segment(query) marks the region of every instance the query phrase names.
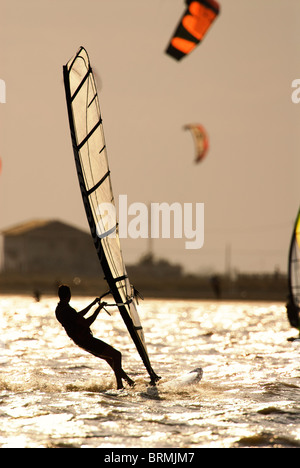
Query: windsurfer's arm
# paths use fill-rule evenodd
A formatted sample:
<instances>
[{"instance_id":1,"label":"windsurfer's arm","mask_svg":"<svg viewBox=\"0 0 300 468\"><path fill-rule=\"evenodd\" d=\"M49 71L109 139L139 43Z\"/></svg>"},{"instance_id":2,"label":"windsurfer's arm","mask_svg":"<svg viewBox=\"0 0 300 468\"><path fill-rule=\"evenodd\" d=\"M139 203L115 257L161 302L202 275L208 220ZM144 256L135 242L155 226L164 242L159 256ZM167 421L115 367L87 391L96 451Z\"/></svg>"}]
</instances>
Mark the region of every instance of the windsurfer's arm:
<instances>
[{"instance_id":1,"label":"windsurfer's arm","mask_svg":"<svg viewBox=\"0 0 300 468\"><path fill-rule=\"evenodd\" d=\"M99 298L96 298L95 300L84 309L82 311L78 312L79 315L83 317L83 316L87 314L91 308L93 306L97 303L99 302Z\"/></svg>"},{"instance_id":2,"label":"windsurfer's arm","mask_svg":"<svg viewBox=\"0 0 300 468\"><path fill-rule=\"evenodd\" d=\"M92 315L86 319L85 320L88 326L90 326L96 319L98 315L101 310L106 304L107 303L103 302L99 304L99 305Z\"/></svg>"}]
</instances>

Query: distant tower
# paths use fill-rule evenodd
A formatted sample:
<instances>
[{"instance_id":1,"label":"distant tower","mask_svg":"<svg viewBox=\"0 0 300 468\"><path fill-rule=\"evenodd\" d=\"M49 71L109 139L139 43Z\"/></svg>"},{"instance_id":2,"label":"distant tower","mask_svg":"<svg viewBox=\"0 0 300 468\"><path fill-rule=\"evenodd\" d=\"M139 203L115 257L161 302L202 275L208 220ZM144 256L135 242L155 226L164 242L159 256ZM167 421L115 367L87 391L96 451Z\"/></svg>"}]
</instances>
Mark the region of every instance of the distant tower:
<instances>
[{"instance_id":1,"label":"distant tower","mask_svg":"<svg viewBox=\"0 0 300 468\"><path fill-rule=\"evenodd\" d=\"M231 268L232 270L231 259L232 254L231 251L231 244L226 244L225 249L225 275L231 278L231 272L232 274Z\"/></svg>"},{"instance_id":2,"label":"distant tower","mask_svg":"<svg viewBox=\"0 0 300 468\"><path fill-rule=\"evenodd\" d=\"M152 232L151 227L152 226L151 219L151 202L149 202L148 205L148 246L146 256L149 260L153 261L154 257L153 248L153 241L151 233Z\"/></svg>"}]
</instances>

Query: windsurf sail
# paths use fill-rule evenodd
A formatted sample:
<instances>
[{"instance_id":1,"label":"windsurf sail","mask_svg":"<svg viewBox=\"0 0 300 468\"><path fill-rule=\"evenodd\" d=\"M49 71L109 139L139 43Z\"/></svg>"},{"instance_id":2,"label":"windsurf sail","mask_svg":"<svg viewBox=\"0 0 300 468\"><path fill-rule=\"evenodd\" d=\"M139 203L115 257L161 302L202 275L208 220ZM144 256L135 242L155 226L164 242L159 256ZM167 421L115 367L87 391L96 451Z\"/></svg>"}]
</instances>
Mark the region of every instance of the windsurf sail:
<instances>
[{"instance_id":1,"label":"windsurf sail","mask_svg":"<svg viewBox=\"0 0 300 468\"><path fill-rule=\"evenodd\" d=\"M120 246L113 194L101 113L95 80L87 52L82 46L63 68L65 89L71 138L80 188L88 222L98 257L111 293L133 341L150 376L152 385L159 379L152 368L146 346L143 330L138 313L135 292L129 281Z\"/></svg>"},{"instance_id":2,"label":"windsurf sail","mask_svg":"<svg viewBox=\"0 0 300 468\"><path fill-rule=\"evenodd\" d=\"M203 38L220 12L220 6L216 0L186 0L187 7L177 26L168 46L166 50L166 53L178 61L192 52L195 48L203 39Z\"/></svg>"},{"instance_id":3,"label":"windsurf sail","mask_svg":"<svg viewBox=\"0 0 300 468\"><path fill-rule=\"evenodd\" d=\"M209 142L207 133L205 129L202 125L198 124L188 124L183 126L184 130L189 130L191 133L193 137L195 145L195 162L197 163L201 161L205 156L209 148Z\"/></svg>"},{"instance_id":4,"label":"windsurf sail","mask_svg":"<svg viewBox=\"0 0 300 468\"><path fill-rule=\"evenodd\" d=\"M288 319L291 326L299 329L300 327L299 313L300 307L300 207L299 209L293 230L292 235L289 252L288 267L288 285L289 293L288 302L286 306L287 310Z\"/></svg>"}]
</instances>

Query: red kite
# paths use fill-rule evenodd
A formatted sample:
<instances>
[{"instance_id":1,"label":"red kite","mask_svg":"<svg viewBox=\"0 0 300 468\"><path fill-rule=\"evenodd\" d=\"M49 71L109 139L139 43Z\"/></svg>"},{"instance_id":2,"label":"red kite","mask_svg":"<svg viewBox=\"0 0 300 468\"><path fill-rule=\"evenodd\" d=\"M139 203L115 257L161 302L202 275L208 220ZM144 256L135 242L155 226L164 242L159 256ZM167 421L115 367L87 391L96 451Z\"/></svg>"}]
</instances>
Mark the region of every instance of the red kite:
<instances>
[{"instance_id":1,"label":"red kite","mask_svg":"<svg viewBox=\"0 0 300 468\"><path fill-rule=\"evenodd\" d=\"M214 0L186 0L187 8L180 21L166 50L166 53L175 59L180 60L191 52L203 38L220 11L220 5Z\"/></svg>"}]
</instances>

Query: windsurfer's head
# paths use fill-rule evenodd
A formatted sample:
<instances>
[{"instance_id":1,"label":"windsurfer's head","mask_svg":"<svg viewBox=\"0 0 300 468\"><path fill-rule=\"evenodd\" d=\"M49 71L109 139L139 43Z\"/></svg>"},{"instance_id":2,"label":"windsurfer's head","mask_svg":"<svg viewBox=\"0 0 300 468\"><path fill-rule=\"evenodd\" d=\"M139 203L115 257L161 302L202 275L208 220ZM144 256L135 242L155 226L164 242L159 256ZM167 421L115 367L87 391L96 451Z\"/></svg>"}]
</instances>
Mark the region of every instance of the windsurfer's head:
<instances>
[{"instance_id":1,"label":"windsurfer's head","mask_svg":"<svg viewBox=\"0 0 300 468\"><path fill-rule=\"evenodd\" d=\"M58 289L58 295L61 301L62 300L69 302L71 298L71 292L69 286L65 285L60 285Z\"/></svg>"}]
</instances>

